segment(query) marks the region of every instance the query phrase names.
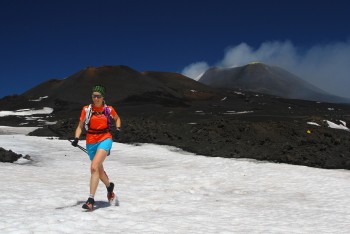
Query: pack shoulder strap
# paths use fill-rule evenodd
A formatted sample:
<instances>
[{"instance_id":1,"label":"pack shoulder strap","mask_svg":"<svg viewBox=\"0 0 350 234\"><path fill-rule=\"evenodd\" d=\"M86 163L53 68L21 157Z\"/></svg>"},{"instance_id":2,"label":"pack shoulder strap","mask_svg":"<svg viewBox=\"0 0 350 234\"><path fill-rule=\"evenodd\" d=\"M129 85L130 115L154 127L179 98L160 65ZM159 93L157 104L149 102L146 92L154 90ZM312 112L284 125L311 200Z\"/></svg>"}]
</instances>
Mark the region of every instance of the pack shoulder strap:
<instances>
[{"instance_id":1,"label":"pack shoulder strap","mask_svg":"<svg viewBox=\"0 0 350 234\"><path fill-rule=\"evenodd\" d=\"M85 129L88 130L89 130L89 125L92 114L92 106L91 104L86 108L85 109L86 114L85 117L85 122L84 120L85 124Z\"/></svg>"},{"instance_id":2,"label":"pack shoulder strap","mask_svg":"<svg viewBox=\"0 0 350 234\"><path fill-rule=\"evenodd\" d=\"M105 103L104 108L104 115L106 116L107 120L107 128L110 129L111 123L111 117L112 119L111 114L111 108L109 108Z\"/></svg>"}]
</instances>

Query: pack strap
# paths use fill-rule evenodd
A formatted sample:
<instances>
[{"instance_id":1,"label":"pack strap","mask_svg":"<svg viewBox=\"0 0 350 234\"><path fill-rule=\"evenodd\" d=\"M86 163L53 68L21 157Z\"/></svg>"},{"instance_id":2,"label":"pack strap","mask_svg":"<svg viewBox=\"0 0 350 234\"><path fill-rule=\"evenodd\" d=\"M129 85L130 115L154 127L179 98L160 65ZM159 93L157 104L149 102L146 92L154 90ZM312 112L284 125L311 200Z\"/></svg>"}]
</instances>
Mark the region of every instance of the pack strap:
<instances>
[{"instance_id":1,"label":"pack strap","mask_svg":"<svg viewBox=\"0 0 350 234\"><path fill-rule=\"evenodd\" d=\"M85 129L87 130L88 134L90 130L94 130L89 133L92 134L99 134L103 133L107 132L108 129L108 132L111 125L111 111L109 107L105 104L104 103L104 108L102 112L93 112L92 110L92 106L91 104L86 108L85 109L86 114L85 117ZM107 130L103 130L91 129L90 126L90 121L93 114L104 114L107 118L107 126L108 126ZM101 132L98 133L95 132Z\"/></svg>"},{"instance_id":2,"label":"pack strap","mask_svg":"<svg viewBox=\"0 0 350 234\"><path fill-rule=\"evenodd\" d=\"M89 124L92 114L92 105L90 104L85 110L86 114L85 119L85 128L88 132L89 128Z\"/></svg>"},{"instance_id":3,"label":"pack strap","mask_svg":"<svg viewBox=\"0 0 350 234\"><path fill-rule=\"evenodd\" d=\"M110 130L109 128L101 129L94 129L90 128L87 132L89 134L101 134L109 132Z\"/></svg>"}]
</instances>

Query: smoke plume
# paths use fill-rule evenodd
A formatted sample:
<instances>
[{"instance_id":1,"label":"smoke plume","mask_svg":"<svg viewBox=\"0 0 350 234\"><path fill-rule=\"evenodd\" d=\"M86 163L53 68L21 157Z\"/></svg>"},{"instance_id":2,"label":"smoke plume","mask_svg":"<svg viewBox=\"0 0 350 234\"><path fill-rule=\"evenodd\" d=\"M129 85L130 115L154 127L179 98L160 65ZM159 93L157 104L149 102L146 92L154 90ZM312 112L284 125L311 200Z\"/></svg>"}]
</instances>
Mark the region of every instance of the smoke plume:
<instances>
[{"instance_id":1,"label":"smoke plume","mask_svg":"<svg viewBox=\"0 0 350 234\"><path fill-rule=\"evenodd\" d=\"M215 64L211 65L203 61L191 64L183 69L182 73L187 76L197 80L209 67L214 66L226 68L246 65L251 62L261 62L269 65L273 65L281 67L296 75L314 85L332 94L350 98L350 92L348 91L350 86L350 39L346 42L336 42L328 44L323 44L317 45L307 48L301 48L294 45L289 41L282 42L276 41L262 43L259 48L255 49L245 43L230 47L226 50L223 59Z\"/></svg>"}]
</instances>

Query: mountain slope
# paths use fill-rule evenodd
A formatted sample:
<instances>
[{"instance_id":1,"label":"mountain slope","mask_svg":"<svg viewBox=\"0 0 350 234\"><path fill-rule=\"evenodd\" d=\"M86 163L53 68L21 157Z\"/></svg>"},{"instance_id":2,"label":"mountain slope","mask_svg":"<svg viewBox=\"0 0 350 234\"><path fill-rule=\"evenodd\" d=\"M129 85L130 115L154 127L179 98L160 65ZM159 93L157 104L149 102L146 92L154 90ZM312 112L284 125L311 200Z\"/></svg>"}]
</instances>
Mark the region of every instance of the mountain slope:
<instances>
[{"instance_id":1,"label":"mountain slope","mask_svg":"<svg viewBox=\"0 0 350 234\"><path fill-rule=\"evenodd\" d=\"M181 99L185 98L185 93L193 89L198 89L207 92L213 89L182 75L174 73L150 72L145 72L141 73L126 66L104 66L102 67L89 67L78 72L62 80L49 80L29 90L21 95L31 99L40 98L38 97L48 96L52 99L59 99L65 101L79 103L85 103L90 100L91 89L93 85L100 84L106 87L106 100L110 103L119 102L124 100L141 99L144 94L146 99L151 98L156 99L157 97L171 99Z\"/></svg>"},{"instance_id":2,"label":"mountain slope","mask_svg":"<svg viewBox=\"0 0 350 234\"><path fill-rule=\"evenodd\" d=\"M253 63L240 67L225 69L227 68L212 68L205 72L199 80L199 82L215 87L222 88L227 88L240 89L279 96L285 98L332 102L349 102L349 100L347 99L329 94L322 90L305 81L291 73L279 67L266 65L262 63Z\"/></svg>"}]
</instances>

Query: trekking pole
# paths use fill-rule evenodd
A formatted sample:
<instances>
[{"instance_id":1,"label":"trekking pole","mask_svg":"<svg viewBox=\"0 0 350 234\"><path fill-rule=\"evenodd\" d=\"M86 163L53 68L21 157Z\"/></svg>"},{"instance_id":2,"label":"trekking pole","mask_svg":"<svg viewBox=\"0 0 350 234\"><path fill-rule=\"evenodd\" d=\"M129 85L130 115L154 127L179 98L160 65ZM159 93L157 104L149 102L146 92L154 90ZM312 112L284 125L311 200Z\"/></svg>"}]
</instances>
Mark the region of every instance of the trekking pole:
<instances>
[{"instance_id":1,"label":"trekking pole","mask_svg":"<svg viewBox=\"0 0 350 234\"><path fill-rule=\"evenodd\" d=\"M67 139L70 143L74 142L70 139L65 137L58 131L54 129L49 126L48 127L49 131L50 130L54 133L60 137ZM88 154L88 151L83 147L79 145L77 145L78 148L87 154Z\"/></svg>"},{"instance_id":2,"label":"trekking pole","mask_svg":"<svg viewBox=\"0 0 350 234\"><path fill-rule=\"evenodd\" d=\"M88 151L83 147L79 145L75 146L77 147L81 150L87 154L88 154ZM68 141L72 143L73 141L71 139L67 139Z\"/></svg>"}]
</instances>

